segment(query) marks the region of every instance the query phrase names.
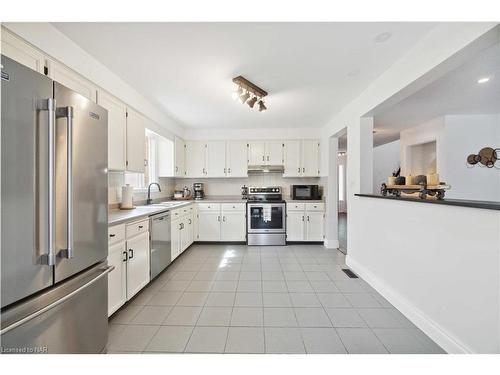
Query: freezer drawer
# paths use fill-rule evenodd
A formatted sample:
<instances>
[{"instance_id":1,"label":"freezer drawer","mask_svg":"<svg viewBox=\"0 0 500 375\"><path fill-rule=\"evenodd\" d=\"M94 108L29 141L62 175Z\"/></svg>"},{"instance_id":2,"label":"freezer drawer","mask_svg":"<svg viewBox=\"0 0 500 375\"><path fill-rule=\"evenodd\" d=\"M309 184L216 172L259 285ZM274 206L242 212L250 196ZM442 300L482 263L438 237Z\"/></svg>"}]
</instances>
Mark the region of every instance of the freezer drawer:
<instances>
[{"instance_id":1,"label":"freezer drawer","mask_svg":"<svg viewBox=\"0 0 500 375\"><path fill-rule=\"evenodd\" d=\"M78 275L41 294L2 312L1 346L4 353L101 353L107 342L108 321L107 316L107 274L113 269L102 263Z\"/></svg>"}]
</instances>

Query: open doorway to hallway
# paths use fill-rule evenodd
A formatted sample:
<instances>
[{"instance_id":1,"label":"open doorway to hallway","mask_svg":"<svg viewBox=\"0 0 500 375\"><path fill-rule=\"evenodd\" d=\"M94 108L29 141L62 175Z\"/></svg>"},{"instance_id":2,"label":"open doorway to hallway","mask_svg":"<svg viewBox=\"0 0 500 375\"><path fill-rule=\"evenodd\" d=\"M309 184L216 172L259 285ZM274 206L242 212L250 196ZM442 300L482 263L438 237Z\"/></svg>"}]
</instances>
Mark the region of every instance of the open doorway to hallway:
<instances>
[{"instance_id":1,"label":"open doorway to hallway","mask_svg":"<svg viewBox=\"0 0 500 375\"><path fill-rule=\"evenodd\" d=\"M338 176L337 180L338 188L337 187L338 195L338 231L339 249L342 253L347 254L347 212L346 183L347 159L347 134L343 134L339 139L338 143L337 168Z\"/></svg>"}]
</instances>

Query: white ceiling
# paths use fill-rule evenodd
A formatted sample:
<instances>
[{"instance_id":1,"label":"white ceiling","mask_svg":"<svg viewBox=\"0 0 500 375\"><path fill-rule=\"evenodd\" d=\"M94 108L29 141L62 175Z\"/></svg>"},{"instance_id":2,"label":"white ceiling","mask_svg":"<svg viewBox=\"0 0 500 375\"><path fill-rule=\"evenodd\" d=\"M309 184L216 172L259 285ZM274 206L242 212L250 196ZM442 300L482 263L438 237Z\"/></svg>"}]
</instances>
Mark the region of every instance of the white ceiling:
<instances>
[{"instance_id":1,"label":"white ceiling","mask_svg":"<svg viewBox=\"0 0 500 375\"><path fill-rule=\"evenodd\" d=\"M449 72L414 94L400 102L390 109L380 113L375 108L374 113L374 126L377 132L374 136L374 145L380 145L398 139L401 130L415 126L437 117L447 115L474 114L485 114L500 113L500 42L484 50L468 62ZM483 77L490 77L489 82L481 84L476 81Z\"/></svg>"},{"instance_id":2,"label":"white ceiling","mask_svg":"<svg viewBox=\"0 0 500 375\"><path fill-rule=\"evenodd\" d=\"M211 128L322 127L345 105L362 92L364 88L406 52L433 27L436 23L54 23L55 27L116 73L137 90L184 126L198 128ZM233 101L230 95L234 88L232 78L241 74L270 93L265 101L269 111L262 113ZM392 32L392 37L384 43L375 43L374 38L384 32Z\"/></svg>"}]
</instances>

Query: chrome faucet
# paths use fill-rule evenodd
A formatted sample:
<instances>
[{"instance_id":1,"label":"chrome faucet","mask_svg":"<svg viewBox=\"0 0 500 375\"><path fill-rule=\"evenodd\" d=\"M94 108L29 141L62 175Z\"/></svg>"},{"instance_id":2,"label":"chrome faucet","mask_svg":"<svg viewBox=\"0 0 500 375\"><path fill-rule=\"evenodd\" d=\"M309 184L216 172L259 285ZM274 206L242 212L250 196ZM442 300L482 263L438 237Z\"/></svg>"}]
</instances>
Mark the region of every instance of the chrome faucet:
<instances>
[{"instance_id":1,"label":"chrome faucet","mask_svg":"<svg viewBox=\"0 0 500 375\"><path fill-rule=\"evenodd\" d=\"M161 192L161 189L159 184L155 182L151 183L150 183L148 187L148 194L146 204L148 205L152 204L153 200L152 198L151 200L151 192L150 190L152 185L157 185L159 192Z\"/></svg>"}]
</instances>

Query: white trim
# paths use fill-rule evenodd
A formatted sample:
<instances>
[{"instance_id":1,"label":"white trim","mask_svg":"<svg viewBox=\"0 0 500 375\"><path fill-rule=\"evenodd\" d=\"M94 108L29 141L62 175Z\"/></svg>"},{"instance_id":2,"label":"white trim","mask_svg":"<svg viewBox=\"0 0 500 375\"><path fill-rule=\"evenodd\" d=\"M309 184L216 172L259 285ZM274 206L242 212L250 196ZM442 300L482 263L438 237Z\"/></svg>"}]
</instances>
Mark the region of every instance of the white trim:
<instances>
[{"instance_id":1,"label":"white trim","mask_svg":"<svg viewBox=\"0 0 500 375\"><path fill-rule=\"evenodd\" d=\"M339 247L339 241L337 240L331 240L325 239L324 243L324 247L331 249L338 249Z\"/></svg>"},{"instance_id":2,"label":"white trim","mask_svg":"<svg viewBox=\"0 0 500 375\"><path fill-rule=\"evenodd\" d=\"M472 349L448 332L441 326L412 304L403 296L398 293L391 287L377 277L355 260L348 254L346 258L346 264L356 273L400 311L412 322L447 352L455 354L464 354L475 353Z\"/></svg>"}]
</instances>

